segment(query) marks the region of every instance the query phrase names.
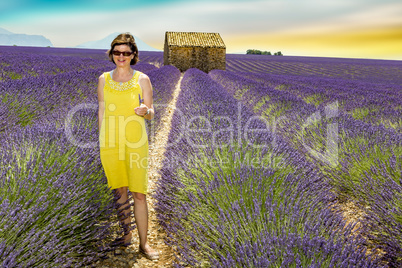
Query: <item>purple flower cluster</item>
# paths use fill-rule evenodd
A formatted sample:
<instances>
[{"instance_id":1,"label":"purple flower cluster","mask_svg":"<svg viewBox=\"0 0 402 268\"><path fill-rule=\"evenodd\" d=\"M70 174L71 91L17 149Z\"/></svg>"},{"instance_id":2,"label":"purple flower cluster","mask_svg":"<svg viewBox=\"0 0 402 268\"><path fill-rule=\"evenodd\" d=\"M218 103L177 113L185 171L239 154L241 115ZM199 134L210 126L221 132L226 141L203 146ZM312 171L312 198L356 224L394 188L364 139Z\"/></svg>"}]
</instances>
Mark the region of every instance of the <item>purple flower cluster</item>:
<instances>
[{"instance_id":1,"label":"purple flower cluster","mask_svg":"<svg viewBox=\"0 0 402 268\"><path fill-rule=\"evenodd\" d=\"M167 233L168 243L176 248L178 255L177 267L194 266L233 267L379 267L377 260L372 256L367 255L362 244L362 238L350 236L352 226L346 226L342 218L334 209L336 201L331 187L301 153L294 149L279 135L266 128L266 123L261 118L248 124L256 115L252 110L241 105L228 91L206 74L196 69L190 69L185 72L169 138L169 144L156 195L158 216L161 224ZM251 126L254 131L252 137L246 138L246 126ZM254 160L261 160L256 166Z\"/></svg>"}]
</instances>

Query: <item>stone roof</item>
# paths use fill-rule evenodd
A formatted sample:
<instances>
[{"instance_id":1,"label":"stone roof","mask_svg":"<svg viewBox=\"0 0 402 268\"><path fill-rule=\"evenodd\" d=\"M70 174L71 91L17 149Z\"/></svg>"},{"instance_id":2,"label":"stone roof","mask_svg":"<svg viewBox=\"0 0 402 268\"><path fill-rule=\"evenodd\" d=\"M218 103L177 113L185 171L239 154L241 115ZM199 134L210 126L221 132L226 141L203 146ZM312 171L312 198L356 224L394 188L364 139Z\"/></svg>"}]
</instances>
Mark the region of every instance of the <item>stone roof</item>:
<instances>
[{"instance_id":1,"label":"stone roof","mask_svg":"<svg viewBox=\"0 0 402 268\"><path fill-rule=\"evenodd\" d=\"M221 48L226 48L226 47L219 33L214 33L192 32L166 32L165 38L165 42L167 42L168 46L183 47L200 47Z\"/></svg>"}]
</instances>

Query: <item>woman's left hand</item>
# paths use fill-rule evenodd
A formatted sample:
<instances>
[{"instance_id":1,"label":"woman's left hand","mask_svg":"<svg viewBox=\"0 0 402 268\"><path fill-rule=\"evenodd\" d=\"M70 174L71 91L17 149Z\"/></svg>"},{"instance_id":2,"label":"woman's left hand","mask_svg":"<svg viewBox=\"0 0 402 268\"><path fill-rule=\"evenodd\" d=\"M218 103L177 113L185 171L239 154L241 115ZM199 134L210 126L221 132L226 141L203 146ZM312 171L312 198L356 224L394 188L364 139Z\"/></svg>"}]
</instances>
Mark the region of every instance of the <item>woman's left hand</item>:
<instances>
[{"instance_id":1,"label":"woman's left hand","mask_svg":"<svg viewBox=\"0 0 402 268\"><path fill-rule=\"evenodd\" d=\"M139 107L134 108L135 113L140 116L145 116L147 114L148 108L145 104L142 103Z\"/></svg>"}]
</instances>

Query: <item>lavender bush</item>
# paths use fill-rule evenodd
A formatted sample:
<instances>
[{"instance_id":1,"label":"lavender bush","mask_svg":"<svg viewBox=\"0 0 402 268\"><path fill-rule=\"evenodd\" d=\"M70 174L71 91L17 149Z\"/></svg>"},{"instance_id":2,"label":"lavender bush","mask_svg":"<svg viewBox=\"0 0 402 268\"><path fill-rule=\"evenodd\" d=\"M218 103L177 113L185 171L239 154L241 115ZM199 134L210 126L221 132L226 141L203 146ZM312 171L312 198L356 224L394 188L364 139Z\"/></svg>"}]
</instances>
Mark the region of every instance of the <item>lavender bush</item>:
<instances>
[{"instance_id":1,"label":"lavender bush","mask_svg":"<svg viewBox=\"0 0 402 268\"><path fill-rule=\"evenodd\" d=\"M96 151L82 149L70 146L66 140L63 132L44 126L28 128L15 128L11 131L7 131L1 134L2 140L9 142L3 143L0 157L1 164L0 171L1 176L0 185L1 206L0 215L1 243L0 258L2 267L66 267L77 266L94 260L102 256L102 251L107 249L106 241L110 234L109 221L112 212L110 195L105 182L105 178L100 167L100 161Z\"/></svg>"}]
</instances>

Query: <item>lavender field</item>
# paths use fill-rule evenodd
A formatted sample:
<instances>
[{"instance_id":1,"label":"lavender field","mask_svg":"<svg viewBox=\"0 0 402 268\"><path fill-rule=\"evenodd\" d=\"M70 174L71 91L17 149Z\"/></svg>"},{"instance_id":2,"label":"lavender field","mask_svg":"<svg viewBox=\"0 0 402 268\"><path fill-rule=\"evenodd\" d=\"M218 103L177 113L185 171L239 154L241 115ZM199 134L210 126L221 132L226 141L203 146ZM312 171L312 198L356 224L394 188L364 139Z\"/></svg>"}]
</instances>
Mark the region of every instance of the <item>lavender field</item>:
<instances>
[{"instance_id":1,"label":"lavender field","mask_svg":"<svg viewBox=\"0 0 402 268\"><path fill-rule=\"evenodd\" d=\"M214 70L207 74L192 68L181 74L174 66L163 66L163 52L140 52L140 61L134 68L148 74L154 87L154 99L157 117L147 125L150 134L158 131L162 116L181 75L181 91L177 101L161 175L155 195L159 222L166 233L166 242L175 249L177 267L402 267L402 61L227 54L227 70ZM111 221L115 219L111 195L100 163L97 139L97 103L96 86L99 75L115 67L101 50L13 47L0 47L0 215L0 267L78 267L92 263L111 250ZM349 211L359 217L349 218L345 212Z\"/></svg>"}]
</instances>

